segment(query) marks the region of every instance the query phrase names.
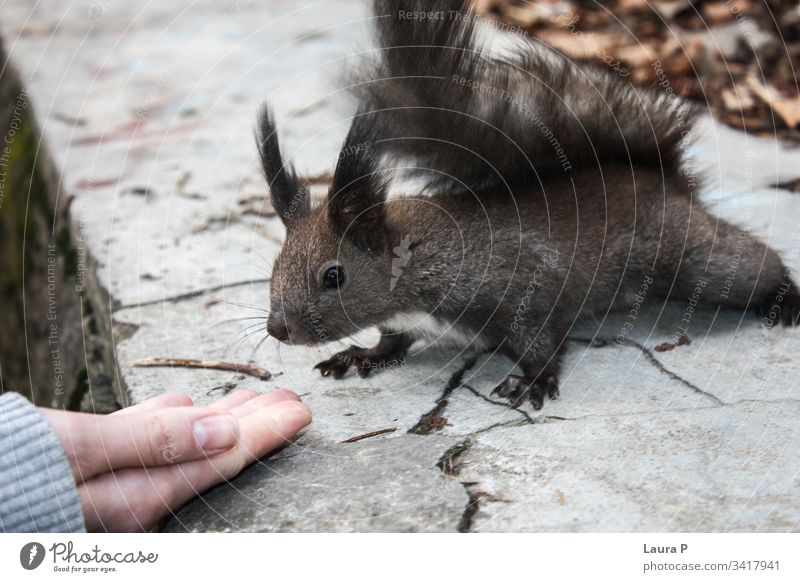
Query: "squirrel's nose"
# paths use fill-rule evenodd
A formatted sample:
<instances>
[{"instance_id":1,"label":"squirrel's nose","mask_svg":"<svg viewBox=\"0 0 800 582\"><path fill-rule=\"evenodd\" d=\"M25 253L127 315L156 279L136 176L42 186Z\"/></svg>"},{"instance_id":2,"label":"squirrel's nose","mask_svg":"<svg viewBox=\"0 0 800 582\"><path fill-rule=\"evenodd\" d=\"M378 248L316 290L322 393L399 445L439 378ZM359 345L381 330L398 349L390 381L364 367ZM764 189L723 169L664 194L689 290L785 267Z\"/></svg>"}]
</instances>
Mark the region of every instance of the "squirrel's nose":
<instances>
[{"instance_id":1,"label":"squirrel's nose","mask_svg":"<svg viewBox=\"0 0 800 582\"><path fill-rule=\"evenodd\" d=\"M283 318L280 318L270 315L267 324L267 331L269 335L280 341L285 341L289 339L288 327L287 327Z\"/></svg>"}]
</instances>

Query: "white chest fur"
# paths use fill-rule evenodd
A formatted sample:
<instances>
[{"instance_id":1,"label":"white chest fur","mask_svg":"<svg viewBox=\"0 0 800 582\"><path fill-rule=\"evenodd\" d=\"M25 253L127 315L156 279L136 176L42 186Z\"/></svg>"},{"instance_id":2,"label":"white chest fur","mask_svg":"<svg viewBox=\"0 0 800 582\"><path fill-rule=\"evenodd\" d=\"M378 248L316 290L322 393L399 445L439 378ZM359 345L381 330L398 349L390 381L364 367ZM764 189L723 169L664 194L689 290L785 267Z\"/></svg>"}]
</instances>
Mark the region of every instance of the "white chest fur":
<instances>
[{"instance_id":1,"label":"white chest fur","mask_svg":"<svg viewBox=\"0 0 800 582\"><path fill-rule=\"evenodd\" d=\"M416 311L395 315L383 324L395 331L401 331L416 339L420 339L431 345L442 347L455 347L462 348L469 345L470 349L478 352L486 350L489 346L487 342L473 331L452 322L435 317L427 313Z\"/></svg>"}]
</instances>

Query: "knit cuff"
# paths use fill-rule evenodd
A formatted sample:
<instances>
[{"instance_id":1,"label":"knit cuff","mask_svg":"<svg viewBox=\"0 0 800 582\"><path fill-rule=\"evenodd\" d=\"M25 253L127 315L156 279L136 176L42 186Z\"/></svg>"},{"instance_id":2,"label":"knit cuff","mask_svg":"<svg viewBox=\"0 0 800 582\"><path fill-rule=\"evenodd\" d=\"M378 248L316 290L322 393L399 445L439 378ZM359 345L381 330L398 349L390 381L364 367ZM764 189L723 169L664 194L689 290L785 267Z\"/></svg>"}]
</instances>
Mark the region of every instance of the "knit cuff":
<instances>
[{"instance_id":1,"label":"knit cuff","mask_svg":"<svg viewBox=\"0 0 800 582\"><path fill-rule=\"evenodd\" d=\"M30 402L15 392L0 395L0 530L7 532L81 532L85 530L77 489L69 464L57 437L49 424Z\"/></svg>"}]
</instances>

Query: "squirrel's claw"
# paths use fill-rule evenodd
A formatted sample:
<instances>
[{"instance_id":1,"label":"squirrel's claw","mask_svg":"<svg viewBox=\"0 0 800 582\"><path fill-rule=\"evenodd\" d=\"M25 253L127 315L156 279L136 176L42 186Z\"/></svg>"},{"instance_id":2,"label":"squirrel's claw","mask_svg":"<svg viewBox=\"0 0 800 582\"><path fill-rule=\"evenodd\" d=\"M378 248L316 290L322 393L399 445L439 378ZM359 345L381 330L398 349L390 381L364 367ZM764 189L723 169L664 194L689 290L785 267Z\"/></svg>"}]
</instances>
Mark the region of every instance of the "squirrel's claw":
<instances>
[{"instance_id":1,"label":"squirrel's claw","mask_svg":"<svg viewBox=\"0 0 800 582\"><path fill-rule=\"evenodd\" d=\"M402 366L403 358L392 354L376 355L374 350L353 346L352 347L336 354L330 358L317 364L313 369L319 369L323 377L332 376L336 379L341 379L350 367L354 366L359 377L366 378L373 370L386 367Z\"/></svg>"},{"instance_id":2,"label":"squirrel's claw","mask_svg":"<svg viewBox=\"0 0 800 582\"><path fill-rule=\"evenodd\" d=\"M545 395L552 399L558 399L560 395L557 377L551 374L546 374L536 379L527 376L509 375L493 389L492 394L509 400L512 407L517 408L523 403L525 399L529 399L534 409L539 410L543 407Z\"/></svg>"},{"instance_id":3,"label":"squirrel's claw","mask_svg":"<svg viewBox=\"0 0 800 582\"><path fill-rule=\"evenodd\" d=\"M317 364L313 369L319 369L322 376L327 377L332 375L336 379L341 379L347 371L350 365L350 361L339 357L341 354L336 354L331 358Z\"/></svg>"}]
</instances>

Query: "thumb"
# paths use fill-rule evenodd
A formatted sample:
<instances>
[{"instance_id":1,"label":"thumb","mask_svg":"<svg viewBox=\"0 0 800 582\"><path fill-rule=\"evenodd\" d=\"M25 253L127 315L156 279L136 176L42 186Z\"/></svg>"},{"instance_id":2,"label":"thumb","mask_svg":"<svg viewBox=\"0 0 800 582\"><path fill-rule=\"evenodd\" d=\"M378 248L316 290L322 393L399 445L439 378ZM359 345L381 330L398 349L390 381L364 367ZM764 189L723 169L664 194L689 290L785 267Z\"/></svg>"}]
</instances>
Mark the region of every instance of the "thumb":
<instances>
[{"instance_id":1,"label":"thumb","mask_svg":"<svg viewBox=\"0 0 800 582\"><path fill-rule=\"evenodd\" d=\"M175 464L215 455L234 446L239 439L239 423L235 417L221 409L183 406L133 412L128 414L106 416L42 409L62 443L77 481L82 482L98 474L117 469Z\"/></svg>"}]
</instances>

